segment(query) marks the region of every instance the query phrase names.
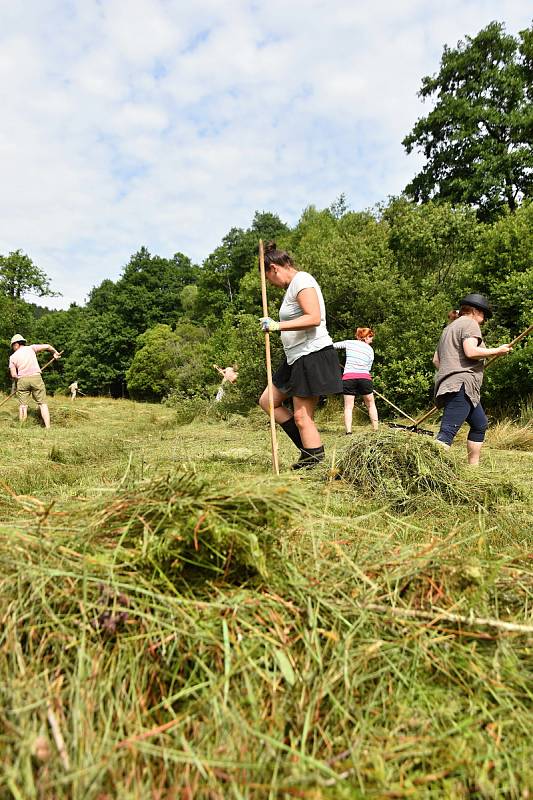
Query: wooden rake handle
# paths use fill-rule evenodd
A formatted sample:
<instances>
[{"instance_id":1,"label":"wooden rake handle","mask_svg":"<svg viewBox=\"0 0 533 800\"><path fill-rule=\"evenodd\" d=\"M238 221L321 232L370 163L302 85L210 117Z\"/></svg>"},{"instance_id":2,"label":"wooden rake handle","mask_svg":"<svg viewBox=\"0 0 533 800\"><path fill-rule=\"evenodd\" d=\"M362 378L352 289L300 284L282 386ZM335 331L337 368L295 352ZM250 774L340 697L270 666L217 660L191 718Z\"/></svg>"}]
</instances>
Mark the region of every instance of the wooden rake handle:
<instances>
[{"instance_id":1,"label":"wooden rake handle","mask_svg":"<svg viewBox=\"0 0 533 800\"><path fill-rule=\"evenodd\" d=\"M275 474L279 476L279 469L276 425L274 413L273 389L270 346L270 336L269 332L265 332L265 351L267 378L267 384L271 438L272 464L272 469ZM268 318L268 306L266 288L266 281L264 261L264 250L262 238L259 241L259 261L261 281L262 302L263 316Z\"/></svg>"},{"instance_id":2,"label":"wooden rake handle","mask_svg":"<svg viewBox=\"0 0 533 800\"><path fill-rule=\"evenodd\" d=\"M398 412L404 417L416 424L416 420L403 411L397 406L389 400L383 395L381 394L374 388L373 393Z\"/></svg>"}]
</instances>

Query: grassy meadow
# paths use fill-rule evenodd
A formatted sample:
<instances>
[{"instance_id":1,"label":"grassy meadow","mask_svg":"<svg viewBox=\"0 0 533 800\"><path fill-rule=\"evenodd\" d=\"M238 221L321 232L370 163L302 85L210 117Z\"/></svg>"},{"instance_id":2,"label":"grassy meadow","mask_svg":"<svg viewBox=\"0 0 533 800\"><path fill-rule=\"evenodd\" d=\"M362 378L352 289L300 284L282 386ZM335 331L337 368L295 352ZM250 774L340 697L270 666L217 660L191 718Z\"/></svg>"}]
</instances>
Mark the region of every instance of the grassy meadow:
<instances>
[{"instance_id":1,"label":"grassy meadow","mask_svg":"<svg viewBox=\"0 0 533 800\"><path fill-rule=\"evenodd\" d=\"M448 454L427 438L383 427L374 435L360 412L353 437L344 437L341 410L333 404L319 413L329 463L304 475L287 471L297 452L280 433L281 477L271 476L268 421L256 410L246 417L203 404L183 410L119 400L51 398L52 429L44 431L33 411L25 427L19 426L15 400L0 407L2 454L0 472L0 799L166 800L274 798L530 798L533 784L533 431L528 416L493 426L478 470L465 467L464 433Z\"/></svg>"}]
</instances>

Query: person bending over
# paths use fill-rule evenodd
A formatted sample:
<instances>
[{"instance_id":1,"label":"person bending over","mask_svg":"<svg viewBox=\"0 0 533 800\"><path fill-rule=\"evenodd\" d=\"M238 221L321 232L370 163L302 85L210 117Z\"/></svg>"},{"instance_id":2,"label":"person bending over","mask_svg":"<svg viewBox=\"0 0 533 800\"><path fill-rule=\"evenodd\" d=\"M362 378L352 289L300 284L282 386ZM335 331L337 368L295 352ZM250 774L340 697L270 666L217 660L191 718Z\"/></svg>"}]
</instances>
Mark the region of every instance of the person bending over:
<instances>
[{"instance_id":1,"label":"person bending over","mask_svg":"<svg viewBox=\"0 0 533 800\"><path fill-rule=\"evenodd\" d=\"M27 419L28 402L31 396L38 405L45 427L50 428L50 416L48 406L46 402L46 390L37 358L36 353L47 350L53 353L54 358L60 358L60 353L52 346L48 344L39 344L27 345L23 336L16 334L10 339L13 352L9 359L10 375L16 383L17 397L19 404L19 418L22 423Z\"/></svg>"},{"instance_id":2,"label":"person bending over","mask_svg":"<svg viewBox=\"0 0 533 800\"><path fill-rule=\"evenodd\" d=\"M334 349L344 349L346 353L346 360L342 379L344 398L344 419L346 434L352 434L352 421L355 396L361 396L368 411L373 431L378 430L378 414L374 398L372 379L370 373L374 358L374 352L371 346L374 338L374 333L370 327L358 327L355 332L356 340L346 340L334 343Z\"/></svg>"},{"instance_id":3,"label":"person bending over","mask_svg":"<svg viewBox=\"0 0 533 800\"><path fill-rule=\"evenodd\" d=\"M285 355L284 360L273 376L274 418L300 451L300 459L293 465L293 469L312 467L324 459L324 448L314 421L314 416L319 397L342 393L341 371L338 359L326 326L326 314L324 301L320 287L315 279L308 273L297 269L291 256L285 251L279 250L274 242L269 242L265 249L265 275L270 284L286 290L279 312L280 322L267 317L261 319L262 329L267 332L280 331ZM269 411L268 392L266 388L258 401L261 407L268 415ZM293 403L294 413L281 404L290 397Z\"/></svg>"},{"instance_id":4,"label":"person bending over","mask_svg":"<svg viewBox=\"0 0 533 800\"><path fill-rule=\"evenodd\" d=\"M237 366L235 365L221 369L215 363L213 366L219 373L222 377L222 381L217 391L215 398L215 402L220 402L223 398L225 394L225 389L224 385L227 381L231 384L235 384L238 377Z\"/></svg>"},{"instance_id":5,"label":"person bending over","mask_svg":"<svg viewBox=\"0 0 533 800\"><path fill-rule=\"evenodd\" d=\"M483 379L484 359L490 356L508 354L512 348L508 343L495 348L486 348L483 342L480 325L493 314L489 304L482 295L475 293L466 296L460 303L460 310L454 313L456 317L443 329L433 360L437 372L435 378L435 404L444 410L437 441L448 449L465 420L470 428L467 440L467 455L469 465L478 465L488 421L480 401L480 392Z\"/></svg>"}]
</instances>

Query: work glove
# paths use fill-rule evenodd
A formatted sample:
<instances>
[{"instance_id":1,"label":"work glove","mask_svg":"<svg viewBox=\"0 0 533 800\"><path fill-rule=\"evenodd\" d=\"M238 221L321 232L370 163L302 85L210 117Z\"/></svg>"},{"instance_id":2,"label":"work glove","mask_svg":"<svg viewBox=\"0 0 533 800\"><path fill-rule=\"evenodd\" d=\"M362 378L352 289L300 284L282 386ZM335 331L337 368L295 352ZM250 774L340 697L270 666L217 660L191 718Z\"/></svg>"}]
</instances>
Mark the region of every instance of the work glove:
<instances>
[{"instance_id":1,"label":"work glove","mask_svg":"<svg viewBox=\"0 0 533 800\"><path fill-rule=\"evenodd\" d=\"M260 321L261 327L264 332L271 332L280 330L280 323L274 320L269 317L263 317Z\"/></svg>"}]
</instances>

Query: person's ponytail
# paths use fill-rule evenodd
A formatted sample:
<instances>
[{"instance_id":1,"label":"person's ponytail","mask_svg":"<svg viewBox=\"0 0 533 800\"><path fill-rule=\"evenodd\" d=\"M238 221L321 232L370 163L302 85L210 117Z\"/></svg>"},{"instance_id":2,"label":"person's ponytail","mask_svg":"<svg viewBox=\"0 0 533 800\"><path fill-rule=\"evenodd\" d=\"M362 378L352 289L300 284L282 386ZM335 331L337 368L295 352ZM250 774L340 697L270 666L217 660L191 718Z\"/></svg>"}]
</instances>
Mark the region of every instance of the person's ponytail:
<instances>
[{"instance_id":1,"label":"person's ponytail","mask_svg":"<svg viewBox=\"0 0 533 800\"><path fill-rule=\"evenodd\" d=\"M264 247L264 257L265 269L269 269L270 266L274 264L280 266L294 266L293 260L287 251L281 250L278 249L275 241L268 241Z\"/></svg>"}]
</instances>

